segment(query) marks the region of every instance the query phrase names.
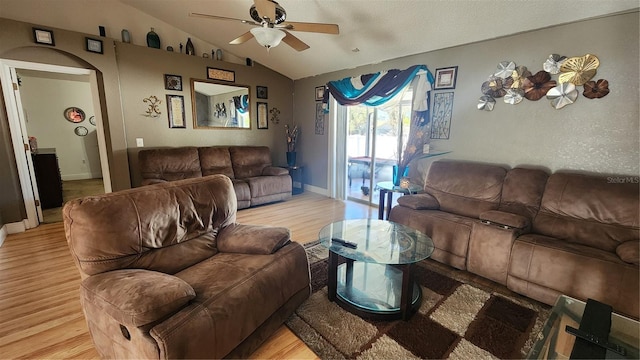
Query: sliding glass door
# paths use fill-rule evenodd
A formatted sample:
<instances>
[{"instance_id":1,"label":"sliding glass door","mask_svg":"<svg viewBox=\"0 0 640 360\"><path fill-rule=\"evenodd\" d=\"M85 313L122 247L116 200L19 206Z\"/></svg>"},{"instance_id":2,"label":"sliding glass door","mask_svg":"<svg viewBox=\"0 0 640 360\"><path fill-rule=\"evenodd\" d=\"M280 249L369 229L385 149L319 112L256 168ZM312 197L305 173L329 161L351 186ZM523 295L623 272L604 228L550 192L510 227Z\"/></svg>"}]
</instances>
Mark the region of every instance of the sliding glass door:
<instances>
[{"instance_id":1,"label":"sliding glass door","mask_svg":"<svg viewBox=\"0 0 640 360\"><path fill-rule=\"evenodd\" d=\"M346 150L347 178L346 195L347 199L378 205L379 193L376 189L377 182L392 181L392 167L397 161L409 134L412 92L410 88L405 91L401 92L392 100L383 105L373 107L361 105L346 107L347 134L346 141Z\"/></svg>"}]
</instances>

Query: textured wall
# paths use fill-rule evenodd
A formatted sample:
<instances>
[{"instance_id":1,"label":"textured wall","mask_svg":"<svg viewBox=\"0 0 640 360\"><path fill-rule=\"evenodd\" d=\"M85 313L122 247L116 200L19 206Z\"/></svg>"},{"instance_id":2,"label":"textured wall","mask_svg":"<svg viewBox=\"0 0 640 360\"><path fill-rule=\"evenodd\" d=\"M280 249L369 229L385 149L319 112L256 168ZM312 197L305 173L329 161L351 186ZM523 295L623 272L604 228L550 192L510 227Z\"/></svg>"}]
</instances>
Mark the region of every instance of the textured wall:
<instances>
[{"instance_id":1,"label":"textured wall","mask_svg":"<svg viewBox=\"0 0 640 360\"><path fill-rule=\"evenodd\" d=\"M328 131L322 136L314 134L314 88L329 81L394 68L404 69L415 64L426 64L434 74L436 68L458 66L450 140L431 140L432 149L452 151L447 157L503 164L509 166L525 165L541 167L552 171L568 169L590 172L638 175L640 163L639 134L639 49L639 21L637 12L579 22L453 48L426 53L295 81L295 120L302 124L304 140L300 142L301 150L310 184L322 188L327 188L326 182ZM509 60L527 67L534 73L540 70L548 55L554 53L569 56L581 56L589 52L599 57L601 64L595 79L605 78L609 81L611 93L602 99L590 100L580 95L576 103L559 110L553 109L545 98L534 102L526 100L515 106L505 104L500 98L492 112L478 111L476 105L481 93L481 85L501 61ZM423 172L426 166L419 166Z\"/></svg>"}]
</instances>

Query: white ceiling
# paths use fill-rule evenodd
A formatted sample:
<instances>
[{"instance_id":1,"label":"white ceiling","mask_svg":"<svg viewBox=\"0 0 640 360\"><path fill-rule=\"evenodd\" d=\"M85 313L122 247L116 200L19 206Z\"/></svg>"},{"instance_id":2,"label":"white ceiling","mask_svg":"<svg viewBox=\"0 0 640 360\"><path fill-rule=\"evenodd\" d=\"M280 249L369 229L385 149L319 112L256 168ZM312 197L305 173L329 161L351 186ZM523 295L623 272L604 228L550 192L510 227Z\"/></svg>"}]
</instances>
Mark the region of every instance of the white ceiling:
<instances>
[{"instance_id":1,"label":"white ceiling","mask_svg":"<svg viewBox=\"0 0 640 360\"><path fill-rule=\"evenodd\" d=\"M248 0L0 0L0 16L38 23L38 15L42 24L52 21L52 17L66 15L65 21L59 20L55 25L70 23L69 13L82 22L96 24L105 23L104 14L95 11L95 6L105 7L125 4L208 43L213 44L241 58L248 57L292 79L297 79L444 48L451 47L604 15L638 9L639 0L394 0L279 0L280 5L286 10L288 21L334 23L340 25L340 35L332 35L298 32L292 33L308 44L310 49L298 52L283 43L268 52L253 39L241 45L228 45L229 41L249 30L252 26L237 22L189 17L190 11L251 20L248 11L254 1ZM84 4L95 4L84 11ZM79 31L71 25L61 27ZM25 5L42 9L24 9ZM126 18L133 14L121 14Z\"/></svg>"}]
</instances>

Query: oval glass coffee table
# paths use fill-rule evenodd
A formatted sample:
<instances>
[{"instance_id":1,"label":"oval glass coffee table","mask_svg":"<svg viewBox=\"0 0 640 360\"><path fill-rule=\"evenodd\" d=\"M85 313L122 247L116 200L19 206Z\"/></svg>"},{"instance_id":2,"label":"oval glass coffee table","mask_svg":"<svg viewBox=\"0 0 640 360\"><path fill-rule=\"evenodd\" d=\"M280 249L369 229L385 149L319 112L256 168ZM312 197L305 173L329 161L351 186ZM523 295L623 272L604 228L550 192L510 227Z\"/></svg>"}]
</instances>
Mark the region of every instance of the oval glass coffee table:
<instances>
[{"instance_id":1,"label":"oval glass coffee table","mask_svg":"<svg viewBox=\"0 0 640 360\"><path fill-rule=\"evenodd\" d=\"M339 220L320 229L319 238L321 244L329 249L328 282L328 299L334 301L347 310L360 316L378 320L408 319L420 305L422 296L420 287L414 283L412 272L413 264L429 257L434 249L433 241L426 235L406 226L388 221L371 219ZM355 244L355 248L345 245L342 240Z\"/></svg>"}]
</instances>

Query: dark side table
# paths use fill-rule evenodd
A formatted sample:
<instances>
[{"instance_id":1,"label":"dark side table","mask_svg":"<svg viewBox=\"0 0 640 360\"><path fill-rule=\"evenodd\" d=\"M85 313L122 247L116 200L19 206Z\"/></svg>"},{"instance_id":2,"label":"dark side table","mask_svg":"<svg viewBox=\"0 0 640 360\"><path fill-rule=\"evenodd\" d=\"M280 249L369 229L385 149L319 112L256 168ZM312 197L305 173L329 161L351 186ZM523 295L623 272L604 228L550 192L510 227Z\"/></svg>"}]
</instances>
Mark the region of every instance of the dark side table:
<instances>
[{"instance_id":1,"label":"dark side table","mask_svg":"<svg viewBox=\"0 0 640 360\"><path fill-rule=\"evenodd\" d=\"M292 195L300 194L304 191L303 180L303 166L286 166L292 179Z\"/></svg>"},{"instance_id":2,"label":"dark side table","mask_svg":"<svg viewBox=\"0 0 640 360\"><path fill-rule=\"evenodd\" d=\"M403 188L399 186L395 186L390 180L386 182L381 182L377 183L376 188L380 190L378 219L383 220L388 219L391 210L393 197L394 192L400 193L404 195L409 194L414 194L418 193L422 191L422 187L417 185L410 184L409 188ZM386 203L386 219L385 216L385 201Z\"/></svg>"}]
</instances>

